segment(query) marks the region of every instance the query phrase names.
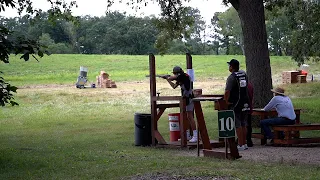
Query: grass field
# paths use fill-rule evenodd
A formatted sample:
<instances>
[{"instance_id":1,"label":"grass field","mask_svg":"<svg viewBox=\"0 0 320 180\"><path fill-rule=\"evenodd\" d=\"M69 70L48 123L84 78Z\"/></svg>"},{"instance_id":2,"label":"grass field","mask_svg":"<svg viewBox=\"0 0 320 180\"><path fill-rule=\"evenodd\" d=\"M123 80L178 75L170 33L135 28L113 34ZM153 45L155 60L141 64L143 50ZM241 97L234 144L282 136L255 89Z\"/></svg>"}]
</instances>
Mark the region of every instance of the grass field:
<instances>
[{"instance_id":1,"label":"grass field","mask_svg":"<svg viewBox=\"0 0 320 180\"><path fill-rule=\"evenodd\" d=\"M230 161L184 155L189 150L164 149L149 147L140 147L134 146L134 112L150 113L148 80L145 76L148 72L148 56L116 56L94 55L53 55L36 61L24 62L17 57L13 57L10 64L1 64L0 71L4 71L4 77L14 85L21 87L15 97L20 106L10 107L2 107L0 111L0 179L127 179L135 175L143 175L149 173L183 177L221 177L233 179L316 179L320 177L320 165L294 164L279 162L267 162L259 163L244 159ZM193 64L197 80L194 85L204 88L205 92L222 92L226 77L228 73L226 63L233 56L193 56ZM302 122L320 122L320 83L315 83L285 85L289 95L293 100L295 107L303 109ZM117 89L104 89L96 88L76 89L74 85L79 72L79 66L87 66L89 70L88 74L89 80L94 81L100 70L105 70L118 85ZM177 65L185 67L185 56L157 56L157 74L170 73L172 66ZM293 70L297 68L289 57L271 57L271 63L274 80L278 78L283 70ZM212 111L213 106L208 103L203 106L210 137L217 138L216 112ZM167 140L169 135L167 118L164 114L159 122L159 129ZM172 91L168 85L158 79L158 90L163 94L169 94L178 95L179 91ZM312 63L310 71L319 74L320 64ZM243 66L245 60L241 55L237 57ZM308 133L302 135L311 135L320 133ZM176 111L172 108L169 112Z\"/></svg>"}]
</instances>

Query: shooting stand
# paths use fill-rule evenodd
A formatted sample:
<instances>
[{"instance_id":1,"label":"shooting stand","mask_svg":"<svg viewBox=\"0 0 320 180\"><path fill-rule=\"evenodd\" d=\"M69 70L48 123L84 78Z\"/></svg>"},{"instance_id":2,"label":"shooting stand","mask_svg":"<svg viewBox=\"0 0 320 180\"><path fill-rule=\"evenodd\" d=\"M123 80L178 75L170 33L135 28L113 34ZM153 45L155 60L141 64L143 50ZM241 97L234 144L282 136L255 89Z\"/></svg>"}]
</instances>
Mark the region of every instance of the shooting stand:
<instances>
[{"instance_id":1,"label":"shooting stand","mask_svg":"<svg viewBox=\"0 0 320 180\"><path fill-rule=\"evenodd\" d=\"M186 99L180 96L161 96L157 95L156 90L156 77L155 56L152 54L149 55L150 85L150 92L151 114L151 127L152 145L155 146L158 142L158 145L164 145L172 147L185 147L189 146L193 147L197 146L199 156L199 147L201 146L203 149L204 156L207 156L232 159L236 159L240 157L236 146L234 138L223 141L221 139L218 141L212 141L209 139L200 102L201 101L214 101L216 110L220 110L227 109L226 103L223 99L223 95L203 95L200 97L194 98L195 111L197 122L198 133L199 133L201 138L202 144L196 143L191 143L187 142L186 133L188 126L188 122L186 112ZM164 112L168 108L176 108L177 106L180 110L180 131L181 141L167 143L158 130L158 121ZM187 68L192 70L192 57L188 52L186 56L187 62ZM227 147L225 152L217 152L211 149L214 147L223 147ZM179 103L162 104L158 103L158 101L170 101L177 102ZM228 146L230 149L230 154L228 151Z\"/></svg>"}]
</instances>

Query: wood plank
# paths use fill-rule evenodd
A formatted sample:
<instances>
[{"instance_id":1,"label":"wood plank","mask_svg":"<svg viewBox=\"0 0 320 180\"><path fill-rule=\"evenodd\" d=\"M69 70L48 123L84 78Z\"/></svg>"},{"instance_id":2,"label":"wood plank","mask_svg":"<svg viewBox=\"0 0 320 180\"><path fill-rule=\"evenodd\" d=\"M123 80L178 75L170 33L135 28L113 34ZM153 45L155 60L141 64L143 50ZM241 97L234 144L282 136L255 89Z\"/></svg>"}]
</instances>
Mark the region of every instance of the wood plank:
<instances>
[{"instance_id":1,"label":"wood plank","mask_svg":"<svg viewBox=\"0 0 320 180\"><path fill-rule=\"evenodd\" d=\"M264 137L264 135L260 133L252 133L252 138L263 139Z\"/></svg>"},{"instance_id":2,"label":"wood plank","mask_svg":"<svg viewBox=\"0 0 320 180\"><path fill-rule=\"evenodd\" d=\"M276 125L278 126L272 126L273 130L278 131L295 131L312 130L320 130L320 124L312 124L304 125L301 124L297 125L289 125L285 126L285 125L280 126Z\"/></svg>"},{"instance_id":3,"label":"wood plank","mask_svg":"<svg viewBox=\"0 0 320 180\"><path fill-rule=\"evenodd\" d=\"M157 140L159 144L167 144L165 140L162 136L158 130L154 130L154 135Z\"/></svg>"},{"instance_id":4,"label":"wood plank","mask_svg":"<svg viewBox=\"0 0 320 180\"><path fill-rule=\"evenodd\" d=\"M274 139L274 144L283 144L287 145L294 144L305 144L316 143L320 143L320 138L299 138L297 139L287 139L289 140L281 139Z\"/></svg>"},{"instance_id":5,"label":"wood plank","mask_svg":"<svg viewBox=\"0 0 320 180\"><path fill-rule=\"evenodd\" d=\"M160 118L161 117L165 110L165 108L159 108L159 111L158 109L157 114L155 118L155 122L157 122Z\"/></svg>"},{"instance_id":6,"label":"wood plank","mask_svg":"<svg viewBox=\"0 0 320 180\"><path fill-rule=\"evenodd\" d=\"M157 104L157 108L161 109L166 108L170 108L179 107L179 103L173 103L169 104Z\"/></svg>"},{"instance_id":7,"label":"wood plank","mask_svg":"<svg viewBox=\"0 0 320 180\"><path fill-rule=\"evenodd\" d=\"M203 153L205 157L212 157L216 158L225 159L226 157L226 155L224 151L220 151L212 150L203 149ZM231 155L229 152L227 155L228 160L229 159L231 159Z\"/></svg>"},{"instance_id":8,"label":"wood plank","mask_svg":"<svg viewBox=\"0 0 320 180\"><path fill-rule=\"evenodd\" d=\"M154 96L150 99L153 101L179 101L183 98L180 96Z\"/></svg>"},{"instance_id":9,"label":"wood plank","mask_svg":"<svg viewBox=\"0 0 320 180\"><path fill-rule=\"evenodd\" d=\"M150 84L150 95L151 119L151 127L152 145L154 146L156 145L155 138L155 130L157 130L157 125L156 116L157 112L156 105L156 101L152 101L152 99L156 94L156 78L155 61L155 56L152 54L150 54L149 57L149 66Z\"/></svg>"},{"instance_id":10,"label":"wood plank","mask_svg":"<svg viewBox=\"0 0 320 180\"><path fill-rule=\"evenodd\" d=\"M202 110L200 101L195 101L197 102L194 102L195 113L196 115L198 127L198 129L200 133L202 142L203 142L204 148L205 149L211 150L212 148L209 141L209 138L206 126L204 119L203 112Z\"/></svg>"}]
</instances>

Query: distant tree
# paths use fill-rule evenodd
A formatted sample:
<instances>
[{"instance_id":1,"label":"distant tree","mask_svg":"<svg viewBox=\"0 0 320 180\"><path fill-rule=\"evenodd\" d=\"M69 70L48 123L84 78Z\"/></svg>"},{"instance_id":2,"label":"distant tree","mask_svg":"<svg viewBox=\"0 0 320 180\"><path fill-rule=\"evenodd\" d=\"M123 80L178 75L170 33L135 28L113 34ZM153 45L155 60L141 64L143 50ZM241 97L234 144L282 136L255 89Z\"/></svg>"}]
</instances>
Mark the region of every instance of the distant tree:
<instances>
[{"instance_id":1,"label":"distant tree","mask_svg":"<svg viewBox=\"0 0 320 180\"><path fill-rule=\"evenodd\" d=\"M0 62L5 63L9 63L9 55L13 53L14 54L22 54L21 59L27 61L30 59L30 55L36 59L36 55L43 58L44 52L40 50L40 46L38 42L34 40L30 40L26 37L12 37L14 30L10 30L7 24L0 24ZM34 16L37 17L43 11L40 9L34 9L31 0L19 0L18 2L13 0L0 0L0 12L4 11L8 8L16 9L18 14L20 15L24 12L30 18ZM51 9L48 11L49 15L49 20L53 21L58 18L63 18L69 20L76 20L71 14L70 8L77 4L73 1L68 4L61 0L57 0L53 1L51 0L47 0L51 5ZM0 74L0 105L4 106L7 104L18 105L14 100L12 93L16 92L17 88L10 85Z\"/></svg>"}]
</instances>

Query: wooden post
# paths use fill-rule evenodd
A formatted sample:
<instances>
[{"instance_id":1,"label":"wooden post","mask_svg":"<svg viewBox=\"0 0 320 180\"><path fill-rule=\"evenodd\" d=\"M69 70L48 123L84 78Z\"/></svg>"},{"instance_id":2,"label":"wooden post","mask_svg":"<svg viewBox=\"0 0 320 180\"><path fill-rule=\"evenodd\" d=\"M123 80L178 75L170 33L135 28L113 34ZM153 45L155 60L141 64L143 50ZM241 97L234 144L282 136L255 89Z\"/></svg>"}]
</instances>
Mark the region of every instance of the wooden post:
<instances>
[{"instance_id":1,"label":"wooden post","mask_svg":"<svg viewBox=\"0 0 320 180\"><path fill-rule=\"evenodd\" d=\"M156 145L155 136L155 130L157 130L157 122L155 122L157 113L156 105L156 101L154 101L152 97L155 97L156 95L156 78L155 61L155 57L153 54L149 54L149 58L150 82L150 94L151 112L151 129L152 145L154 146Z\"/></svg>"},{"instance_id":2,"label":"wooden post","mask_svg":"<svg viewBox=\"0 0 320 180\"><path fill-rule=\"evenodd\" d=\"M179 105L180 103L180 129L181 143L181 147L187 147L187 142L186 133L185 133L187 128L188 122L187 123L186 110L186 99L181 97L180 101Z\"/></svg>"},{"instance_id":3,"label":"wooden post","mask_svg":"<svg viewBox=\"0 0 320 180\"><path fill-rule=\"evenodd\" d=\"M191 57L190 53L186 53L186 61L187 69L192 69L192 55ZM193 80L191 83L191 87L193 90Z\"/></svg>"}]
</instances>

